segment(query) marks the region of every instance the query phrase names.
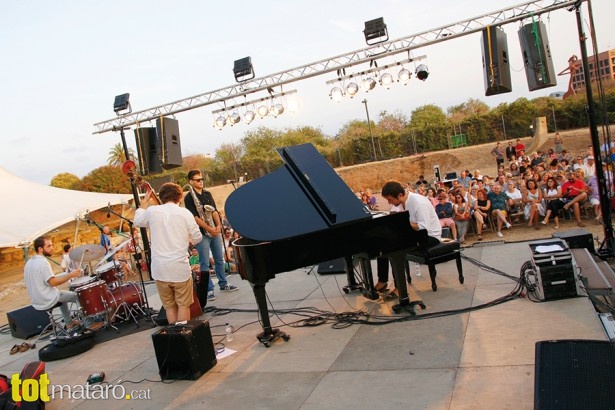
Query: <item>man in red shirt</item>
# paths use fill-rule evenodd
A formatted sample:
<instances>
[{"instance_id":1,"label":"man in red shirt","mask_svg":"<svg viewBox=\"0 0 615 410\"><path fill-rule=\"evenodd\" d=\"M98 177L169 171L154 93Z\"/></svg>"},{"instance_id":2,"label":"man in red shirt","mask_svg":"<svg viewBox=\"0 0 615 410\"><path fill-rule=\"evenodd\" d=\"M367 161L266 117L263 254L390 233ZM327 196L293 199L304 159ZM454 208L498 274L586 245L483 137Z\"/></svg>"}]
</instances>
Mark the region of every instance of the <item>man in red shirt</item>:
<instances>
[{"instance_id":1,"label":"man in red shirt","mask_svg":"<svg viewBox=\"0 0 615 410\"><path fill-rule=\"evenodd\" d=\"M587 199L587 188L585 184L582 180L576 178L576 174L570 171L567 175L569 180L562 184L562 198L565 203L563 208L566 213L571 206L573 208L578 227L583 227L585 226L581 221L579 204Z\"/></svg>"},{"instance_id":2,"label":"man in red shirt","mask_svg":"<svg viewBox=\"0 0 615 410\"><path fill-rule=\"evenodd\" d=\"M514 148L516 152L516 157L519 158L525 153L525 145L520 141L522 140L518 139L516 140L516 144Z\"/></svg>"}]
</instances>

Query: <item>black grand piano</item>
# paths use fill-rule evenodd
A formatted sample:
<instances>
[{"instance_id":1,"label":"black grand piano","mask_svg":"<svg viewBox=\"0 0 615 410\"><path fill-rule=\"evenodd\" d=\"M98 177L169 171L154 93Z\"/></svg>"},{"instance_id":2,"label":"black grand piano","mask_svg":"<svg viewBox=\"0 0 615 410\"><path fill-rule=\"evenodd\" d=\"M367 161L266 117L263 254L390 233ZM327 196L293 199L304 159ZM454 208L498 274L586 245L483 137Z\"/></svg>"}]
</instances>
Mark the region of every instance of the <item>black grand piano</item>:
<instances>
[{"instance_id":1,"label":"black grand piano","mask_svg":"<svg viewBox=\"0 0 615 410\"><path fill-rule=\"evenodd\" d=\"M256 338L267 347L280 336L287 342L290 337L286 333L271 327L265 292L266 283L280 273L338 258L345 258L350 287L354 286L353 257L363 260L364 281L373 289L369 258L380 256L388 258L391 262L395 285L399 292L399 304L393 307L395 312L406 311L414 315L414 306L426 307L422 302L409 300L405 276L405 256L408 249L417 247L426 242L427 234L425 230L415 231L410 226L407 212L384 215L373 215L362 203L315 148L312 143L276 149L286 164L275 171L238 188L228 198L225 205L225 212L230 223L243 237L234 242L240 276L251 283L258 307L263 330Z\"/></svg>"}]
</instances>

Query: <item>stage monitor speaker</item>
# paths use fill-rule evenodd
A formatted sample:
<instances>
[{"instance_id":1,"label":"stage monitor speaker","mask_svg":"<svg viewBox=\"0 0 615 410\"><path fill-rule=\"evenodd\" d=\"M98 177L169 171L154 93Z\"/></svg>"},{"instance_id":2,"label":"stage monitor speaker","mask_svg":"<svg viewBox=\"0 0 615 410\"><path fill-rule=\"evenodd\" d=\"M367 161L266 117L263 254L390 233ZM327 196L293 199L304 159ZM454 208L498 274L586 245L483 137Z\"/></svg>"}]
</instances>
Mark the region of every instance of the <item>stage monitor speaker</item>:
<instances>
[{"instance_id":1,"label":"stage monitor speaker","mask_svg":"<svg viewBox=\"0 0 615 410\"><path fill-rule=\"evenodd\" d=\"M597 410L614 408L615 396L615 343L609 341L595 340L555 340L537 342L535 346L535 371L534 410L553 409L565 410L588 409Z\"/></svg>"},{"instance_id":2,"label":"stage monitor speaker","mask_svg":"<svg viewBox=\"0 0 615 410\"><path fill-rule=\"evenodd\" d=\"M507 37L504 31L497 27L493 26L489 26L482 31L482 52L483 70L485 85L485 95L488 96L511 92L512 90L509 59L507 43Z\"/></svg>"},{"instance_id":3,"label":"stage monitor speaker","mask_svg":"<svg viewBox=\"0 0 615 410\"><path fill-rule=\"evenodd\" d=\"M322 275L327 274L331 274L346 273L346 269L344 257L320 263L316 272Z\"/></svg>"},{"instance_id":4,"label":"stage monitor speaker","mask_svg":"<svg viewBox=\"0 0 615 410\"><path fill-rule=\"evenodd\" d=\"M557 238L565 240L569 248L574 249L579 249L586 248L590 253L594 254L596 253L594 245L594 241L592 233L584 229L574 229L572 230L564 231L553 233L552 236L553 238Z\"/></svg>"},{"instance_id":5,"label":"stage monitor speaker","mask_svg":"<svg viewBox=\"0 0 615 410\"><path fill-rule=\"evenodd\" d=\"M156 332L152 336L160 377L164 380L195 380L216 365L217 361L210 328L208 321L191 321L184 325L168 326Z\"/></svg>"},{"instance_id":6,"label":"stage monitor speaker","mask_svg":"<svg viewBox=\"0 0 615 410\"><path fill-rule=\"evenodd\" d=\"M8 324L13 337L23 339L28 339L36 335L40 334L49 323L49 318L46 312L37 310L30 305L25 307L8 312L7 313Z\"/></svg>"},{"instance_id":7,"label":"stage monitor speaker","mask_svg":"<svg viewBox=\"0 0 615 410\"><path fill-rule=\"evenodd\" d=\"M548 41L546 27L541 21L530 23L522 27L518 32L524 65L529 91L532 91L557 85L556 74L554 70L551 53Z\"/></svg>"},{"instance_id":8,"label":"stage monitor speaker","mask_svg":"<svg viewBox=\"0 0 615 410\"><path fill-rule=\"evenodd\" d=\"M157 174L162 172L161 156L159 154L159 150L160 144L157 139L156 128L154 127L141 127L134 130L137 149L137 154L139 158L139 166L142 175Z\"/></svg>"},{"instance_id":9,"label":"stage monitor speaker","mask_svg":"<svg viewBox=\"0 0 615 410\"><path fill-rule=\"evenodd\" d=\"M157 134L161 143L161 156L162 168L166 169L170 169L182 166L182 157L178 121L174 119L163 117L161 122L160 117L156 121Z\"/></svg>"}]
</instances>

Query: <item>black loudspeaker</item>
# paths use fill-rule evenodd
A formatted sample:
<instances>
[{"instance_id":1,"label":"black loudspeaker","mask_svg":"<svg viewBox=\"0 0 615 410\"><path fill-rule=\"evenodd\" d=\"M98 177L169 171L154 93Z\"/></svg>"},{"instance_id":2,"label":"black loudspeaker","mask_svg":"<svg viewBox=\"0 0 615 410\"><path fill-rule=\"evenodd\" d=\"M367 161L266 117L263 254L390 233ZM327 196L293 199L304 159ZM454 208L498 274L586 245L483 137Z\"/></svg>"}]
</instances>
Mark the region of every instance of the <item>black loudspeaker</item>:
<instances>
[{"instance_id":1,"label":"black loudspeaker","mask_svg":"<svg viewBox=\"0 0 615 410\"><path fill-rule=\"evenodd\" d=\"M322 275L327 274L332 274L345 273L346 271L345 261L343 257L336 259L320 263L316 272Z\"/></svg>"},{"instance_id":2,"label":"black loudspeaker","mask_svg":"<svg viewBox=\"0 0 615 410\"><path fill-rule=\"evenodd\" d=\"M485 85L485 95L488 96L510 92L512 91L510 67L507 44L507 37L504 31L497 27L493 26L489 26L482 31L482 52L483 70Z\"/></svg>"},{"instance_id":3,"label":"black loudspeaker","mask_svg":"<svg viewBox=\"0 0 615 410\"><path fill-rule=\"evenodd\" d=\"M550 409L569 410L586 409L598 410L614 408L615 396L615 343L607 341L583 340L556 340L537 342L535 348L535 375L534 410Z\"/></svg>"},{"instance_id":4,"label":"black loudspeaker","mask_svg":"<svg viewBox=\"0 0 615 410\"><path fill-rule=\"evenodd\" d=\"M585 248L591 253L595 254L595 250L593 237L591 233L584 229L573 229L573 230L558 232L552 234L552 238L557 238L565 240L569 248L574 249L580 249Z\"/></svg>"},{"instance_id":5,"label":"black loudspeaker","mask_svg":"<svg viewBox=\"0 0 615 410\"><path fill-rule=\"evenodd\" d=\"M208 321L190 321L186 325L168 326L156 332L152 336L160 377L164 380L195 380L215 366L217 362L211 332Z\"/></svg>"},{"instance_id":6,"label":"black loudspeaker","mask_svg":"<svg viewBox=\"0 0 615 410\"><path fill-rule=\"evenodd\" d=\"M11 334L14 338L28 339L41 333L46 326L50 323L49 318L46 312L37 310L30 305L7 313L8 324L10 328Z\"/></svg>"},{"instance_id":7,"label":"black loudspeaker","mask_svg":"<svg viewBox=\"0 0 615 410\"><path fill-rule=\"evenodd\" d=\"M521 49L529 91L532 91L557 85L556 74L554 70L551 53L548 41L545 24L539 21L537 22L528 24L522 27L518 32Z\"/></svg>"},{"instance_id":8,"label":"black loudspeaker","mask_svg":"<svg viewBox=\"0 0 615 410\"><path fill-rule=\"evenodd\" d=\"M180 141L178 121L174 119L164 117L161 122L160 117L156 121L156 127L157 133L160 143L162 168L169 169L180 167L182 163L181 145Z\"/></svg>"},{"instance_id":9,"label":"black loudspeaker","mask_svg":"<svg viewBox=\"0 0 615 410\"><path fill-rule=\"evenodd\" d=\"M157 174L162 172L162 165L159 153L159 144L157 140L156 127L142 127L134 130L137 149L137 153L139 158L139 165L142 175Z\"/></svg>"}]
</instances>

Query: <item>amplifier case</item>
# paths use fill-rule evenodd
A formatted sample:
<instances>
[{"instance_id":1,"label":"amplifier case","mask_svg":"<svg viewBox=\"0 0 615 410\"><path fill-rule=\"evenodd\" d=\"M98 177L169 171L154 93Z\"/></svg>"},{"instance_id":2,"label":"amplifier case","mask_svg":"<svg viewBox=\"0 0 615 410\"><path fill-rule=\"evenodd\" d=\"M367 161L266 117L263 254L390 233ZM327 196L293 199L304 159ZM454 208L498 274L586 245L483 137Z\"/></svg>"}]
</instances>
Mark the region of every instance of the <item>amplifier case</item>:
<instances>
[{"instance_id":1,"label":"amplifier case","mask_svg":"<svg viewBox=\"0 0 615 410\"><path fill-rule=\"evenodd\" d=\"M167 326L152 334L152 340L154 345L160 377L164 380L196 380L206 372L215 366L217 362L210 327L208 321L190 321L185 325Z\"/></svg>"},{"instance_id":2,"label":"amplifier case","mask_svg":"<svg viewBox=\"0 0 615 410\"><path fill-rule=\"evenodd\" d=\"M560 239L530 243L529 245L532 252L532 263L535 267L537 279L537 294L539 298L544 301L575 297L579 295L579 282L575 270L576 263L574 263L573 257L569 249L564 241ZM536 251L542 246L555 246L559 246L562 251L540 252Z\"/></svg>"}]
</instances>

